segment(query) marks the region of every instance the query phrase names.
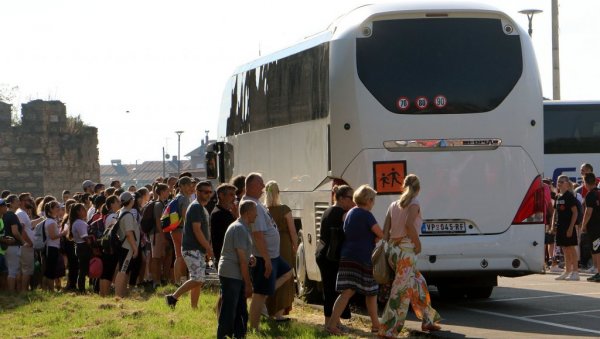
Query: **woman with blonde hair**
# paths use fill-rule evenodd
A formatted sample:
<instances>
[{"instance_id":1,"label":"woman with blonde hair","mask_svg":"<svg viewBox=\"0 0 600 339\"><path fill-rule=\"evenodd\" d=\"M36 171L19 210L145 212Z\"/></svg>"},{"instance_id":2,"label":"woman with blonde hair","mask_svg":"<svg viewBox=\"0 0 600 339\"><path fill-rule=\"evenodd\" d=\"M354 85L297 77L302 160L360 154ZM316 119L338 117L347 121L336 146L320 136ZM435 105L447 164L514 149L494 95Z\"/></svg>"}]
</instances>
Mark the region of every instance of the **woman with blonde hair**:
<instances>
[{"instance_id":1,"label":"woman with blonde hair","mask_svg":"<svg viewBox=\"0 0 600 339\"><path fill-rule=\"evenodd\" d=\"M436 324L440 320L440 316L436 310L432 308L430 297L425 279L417 269L417 256L421 251L421 244L419 238L419 232L422 222L422 218L419 201L416 199L420 191L420 182L418 176L409 173L404 180L404 190L399 200L392 202L387 211L385 223L390 225L389 241L385 245L389 263L395 270L395 276L393 281L390 295L382 315L379 337L394 338L401 332L410 304L418 318L422 320L422 331L436 331L442 328Z\"/></svg>"},{"instance_id":2,"label":"woman with blonde hair","mask_svg":"<svg viewBox=\"0 0 600 339\"><path fill-rule=\"evenodd\" d=\"M368 185L362 185L353 193L353 199L357 206L348 211L343 226L345 238L341 249L339 267L336 284L336 290L341 292L334 303L333 310L326 327L328 333L334 335L342 335L342 330L338 327L341 315L351 298L356 292L365 295L367 310L372 322L371 331L376 334L380 327L377 315L377 296L379 287L373 276L373 266L371 258L375 245L383 236L382 231L371 211L374 205L377 192Z\"/></svg>"},{"instance_id":3,"label":"woman with blonde hair","mask_svg":"<svg viewBox=\"0 0 600 339\"><path fill-rule=\"evenodd\" d=\"M567 175L560 175L557 180L557 186L560 193L557 197L555 203L555 210L552 221L553 231L556 235L556 246L558 246L563 250L565 258L565 270L563 274L554 279L559 280L580 280L578 271L576 247L578 243L577 238L576 224L578 213L577 203L576 198L573 192L573 185Z\"/></svg>"},{"instance_id":4,"label":"woman with blonde hair","mask_svg":"<svg viewBox=\"0 0 600 339\"><path fill-rule=\"evenodd\" d=\"M291 210L287 205L281 204L279 187L276 181L269 181L265 186L265 204L274 220L277 225L280 237L280 256L290 265L295 265L295 256L298 244L298 238L292 217ZM275 293L267 298L266 304L269 315L279 322L288 321L289 318L282 317L290 313L295 295L295 288L293 279L288 279L280 288L276 289Z\"/></svg>"}]
</instances>

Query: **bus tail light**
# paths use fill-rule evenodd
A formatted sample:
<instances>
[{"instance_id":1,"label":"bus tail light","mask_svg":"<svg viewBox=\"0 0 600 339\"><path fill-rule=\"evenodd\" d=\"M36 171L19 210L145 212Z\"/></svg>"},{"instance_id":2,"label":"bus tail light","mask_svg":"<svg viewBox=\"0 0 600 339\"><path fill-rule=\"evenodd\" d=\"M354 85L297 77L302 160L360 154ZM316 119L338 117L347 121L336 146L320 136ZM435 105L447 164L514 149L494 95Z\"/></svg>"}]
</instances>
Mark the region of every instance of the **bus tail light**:
<instances>
[{"instance_id":1,"label":"bus tail light","mask_svg":"<svg viewBox=\"0 0 600 339\"><path fill-rule=\"evenodd\" d=\"M541 176L537 176L532 183L527 192L513 220L513 224L535 224L544 223L545 219L545 211L544 194Z\"/></svg>"}]
</instances>

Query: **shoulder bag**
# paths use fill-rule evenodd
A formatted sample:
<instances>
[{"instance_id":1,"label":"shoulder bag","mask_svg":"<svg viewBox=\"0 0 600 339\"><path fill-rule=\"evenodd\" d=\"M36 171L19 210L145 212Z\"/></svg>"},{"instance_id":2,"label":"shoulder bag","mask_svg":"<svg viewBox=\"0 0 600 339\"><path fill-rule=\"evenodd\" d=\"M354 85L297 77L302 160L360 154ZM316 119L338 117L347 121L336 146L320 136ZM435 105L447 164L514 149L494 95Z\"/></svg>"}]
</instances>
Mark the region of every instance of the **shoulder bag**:
<instances>
[{"instance_id":1,"label":"shoulder bag","mask_svg":"<svg viewBox=\"0 0 600 339\"><path fill-rule=\"evenodd\" d=\"M388 255L385 248L386 244L389 239L389 235L391 226L391 217L389 213L388 213L385 220L383 233L384 235L383 240L377 245L372 254L373 274L374 278L378 283L382 285L390 283L394 278L394 271L390 266L388 262Z\"/></svg>"}]
</instances>

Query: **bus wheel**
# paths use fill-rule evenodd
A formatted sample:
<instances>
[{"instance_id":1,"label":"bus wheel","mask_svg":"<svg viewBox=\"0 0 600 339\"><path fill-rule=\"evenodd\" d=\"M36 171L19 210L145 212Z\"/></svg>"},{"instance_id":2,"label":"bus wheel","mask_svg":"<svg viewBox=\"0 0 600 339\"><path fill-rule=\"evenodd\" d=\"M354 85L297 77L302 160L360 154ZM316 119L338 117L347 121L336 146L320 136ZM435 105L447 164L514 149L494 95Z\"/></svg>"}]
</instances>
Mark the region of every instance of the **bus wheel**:
<instances>
[{"instance_id":1,"label":"bus wheel","mask_svg":"<svg viewBox=\"0 0 600 339\"><path fill-rule=\"evenodd\" d=\"M302 299L308 303L315 303L321 301L322 299L321 293L319 291L317 282L309 280L306 268L306 264L302 234L300 231L298 237L300 243L298 247L296 258L296 275L297 273L296 288L298 297Z\"/></svg>"},{"instance_id":2,"label":"bus wheel","mask_svg":"<svg viewBox=\"0 0 600 339\"><path fill-rule=\"evenodd\" d=\"M475 287L470 287L467 291L467 298L476 299L485 299L490 297L492 293L494 287L492 286L479 286Z\"/></svg>"}]
</instances>

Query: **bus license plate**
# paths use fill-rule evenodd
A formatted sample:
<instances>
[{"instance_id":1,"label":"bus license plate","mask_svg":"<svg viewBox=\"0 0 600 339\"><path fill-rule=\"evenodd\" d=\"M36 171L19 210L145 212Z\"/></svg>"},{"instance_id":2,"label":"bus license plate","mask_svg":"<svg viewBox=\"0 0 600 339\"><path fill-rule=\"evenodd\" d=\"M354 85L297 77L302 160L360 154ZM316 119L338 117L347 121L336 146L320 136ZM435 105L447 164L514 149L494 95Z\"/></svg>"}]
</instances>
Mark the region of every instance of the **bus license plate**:
<instances>
[{"instance_id":1,"label":"bus license plate","mask_svg":"<svg viewBox=\"0 0 600 339\"><path fill-rule=\"evenodd\" d=\"M424 222L421 231L425 234L437 234L458 233L466 233L466 226L464 222Z\"/></svg>"}]
</instances>

